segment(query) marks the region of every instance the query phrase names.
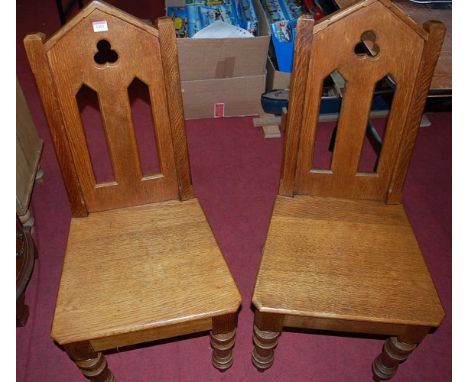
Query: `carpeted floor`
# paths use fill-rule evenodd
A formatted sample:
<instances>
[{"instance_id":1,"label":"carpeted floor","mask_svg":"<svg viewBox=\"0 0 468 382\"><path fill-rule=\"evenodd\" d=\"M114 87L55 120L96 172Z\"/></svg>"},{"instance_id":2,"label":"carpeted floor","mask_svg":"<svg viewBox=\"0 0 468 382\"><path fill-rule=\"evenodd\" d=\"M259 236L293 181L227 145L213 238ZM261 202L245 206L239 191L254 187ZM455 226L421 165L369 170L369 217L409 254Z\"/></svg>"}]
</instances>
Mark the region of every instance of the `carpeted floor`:
<instances>
[{"instance_id":1,"label":"carpeted floor","mask_svg":"<svg viewBox=\"0 0 468 382\"><path fill-rule=\"evenodd\" d=\"M243 296L242 308L240 312L234 366L223 374L211 367L208 335L169 341L162 341L107 354L108 363L119 382L179 381L371 381L371 362L381 349L382 339L316 333L284 332L280 339L274 366L264 373L256 372L250 361L253 314L250 301L273 202L278 187L282 139L265 140L261 131L253 127L250 117L192 121L186 123L195 192L207 215L217 240ZM25 58L22 39L29 32L42 31L49 35L60 27L54 1L48 0L41 2L17 0L17 73L44 144L42 166L45 172L44 182L36 187L33 194L32 210L36 219L35 238L39 253L32 279L27 290L26 301L30 308L30 318L25 328L17 328L17 382L68 382L84 380L75 366L49 336L70 218L70 209L31 72ZM447 314L442 326L425 340L401 367L394 381L451 381L451 113L429 114L433 126L421 129L405 189L404 202ZM162 8L147 1L133 2L121 0L112 3L140 17L153 18L159 14Z\"/></svg>"}]
</instances>

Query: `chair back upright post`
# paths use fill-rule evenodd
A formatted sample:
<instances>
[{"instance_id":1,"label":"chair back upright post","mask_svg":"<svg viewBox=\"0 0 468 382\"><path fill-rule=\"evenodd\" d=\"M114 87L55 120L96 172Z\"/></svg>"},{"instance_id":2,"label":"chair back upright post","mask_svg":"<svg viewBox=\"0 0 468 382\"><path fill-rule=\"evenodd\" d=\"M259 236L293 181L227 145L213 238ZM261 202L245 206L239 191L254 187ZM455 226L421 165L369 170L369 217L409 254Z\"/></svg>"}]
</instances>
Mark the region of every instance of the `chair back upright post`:
<instances>
[{"instance_id":1,"label":"chair back upright post","mask_svg":"<svg viewBox=\"0 0 468 382\"><path fill-rule=\"evenodd\" d=\"M403 184L411 157L431 80L444 38L445 28L442 23L434 21L427 22L421 27L388 0L364 0L322 20L314 26L311 22L303 19L299 20L293 79L290 98L291 102L288 118L280 195L306 194L315 196L377 200L393 204L401 202ZM330 169L313 169L313 156L324 79L336 71L345 79L345 90L341 106L335 146ZM388 75L397 84L388 121L376 172L359 172L358 168L376 84ZM362 54L355 48L363 42L368 48L368 54Z\"/></svg>"},{"instance_id":2,"label":"chair back upright post","mask_svg":"<svg viewBox=\"0 0 468 382\"><path fill-rule=\"evenodd\" d=\"M308 75L309 64L312 44L314 20L310 15L303 15L298 18L296 39L294 46L294 55L293 70L291 76L291 85L288 109L286 120L284 136L283 156L280 185L279 194L286 196L293 196L297 161L298 148L302 122L304 94L306 89L306 83L304 80Z\"/></svg>"},{"instance_id":3,"label":"chair back upright post","mask_svg":"<svg viewBox=\"0 0 468 382\"><path fill-rule=\"evenodd\" d=\"M187 148L174 26L170 19L163 19L158 22L159 30L105 3L93 1L75 18L47 41L42 34L27 35L24 41L31 67L35 77L70 200L73 216L86 216L88 212L101 211L174 199L184 200L193 197ZM114 177L111 181L97 182L76 96L83 87L89 87L97 96ZM141 82L148 88L160 166L160 173L143 174L129 97L129 88L135 80Z\"/></svg>"}]
</instances>

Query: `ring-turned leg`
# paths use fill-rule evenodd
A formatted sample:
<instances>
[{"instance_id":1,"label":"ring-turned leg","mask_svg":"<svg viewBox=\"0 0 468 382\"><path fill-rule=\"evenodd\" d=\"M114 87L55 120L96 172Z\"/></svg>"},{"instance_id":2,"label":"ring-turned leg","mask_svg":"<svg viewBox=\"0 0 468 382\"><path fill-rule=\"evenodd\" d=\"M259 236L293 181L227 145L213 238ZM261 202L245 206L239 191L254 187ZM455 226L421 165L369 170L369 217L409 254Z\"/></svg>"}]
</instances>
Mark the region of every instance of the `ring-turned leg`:
<instances>
[{"instance_id":1,"label":"ring-turned leg","mask_svg":"<svg viewBox=\"0 0 468 382\"><path fill-rule=\"evenodd\" d=\"M213 318L213 325L212 330L210 333L210 341L213 349L212 358L212 363L214 367L222 371L226 370L232 366L233 360L233 355L232 353L235 342L235 338L237 323L237 313L233 313Z\"/></svg>"},{"instance_id":2,"label":"ring-turned leg","mask_svg":"<svg viewBox=\"0 0 468 382\"><path fill-rule=\"evenodd\" d=\"M252 354L252 361L255 367L261 371L265 370L272 366L274 355L274 350L277 345L279 336L281 335L283 316L265 313L262 313L256 310L255 313L255 319L253 335L253 340L254 346Z\"/></svg>"},{"instance_id":3,"label":"ring-turned leg","mask_svg":"<svg viewBox=\"0 0 468 382\"><path fill-rule=\"evenodd\" d=\"M399 341L397 337L391 337L386 340L382 353L375 359L373 366L373 373L380 379L387 380L393 377L397 371L399 364L407 359L410 354L418 344L409 344Z\"/></svg>"},{"instance_id":4,"label":"ring-turned leg","mask_svg":"<svg viewBox=\"0 0 468 382\"><path fill-rule=\"evenodd\" d=\"M413 328L415 329L410 328L406 334L399 337L391 337L386 340L381 354L374 360L373 367L373 371L376 377L380 380L387 380L392 378L396 373L400 363L404 362L409 356L411 353L423 339L430 328L424 327Z\"/></svg>"},{"instance_id":5,"label":"ring-turned leg","mask_svg":"<svg viewBox=\"0 0 468 382\"><path fill-rule=\"evenodd\" d=\"M82 374L92 382L114 382L116 381L110 370L108 368L104 355L100 352L95 352L90 343L88 342L79 342L81 343L76 343L64 345L65 350L71 359L73 360L80 370Z\"/></svg>"}]
</instances>

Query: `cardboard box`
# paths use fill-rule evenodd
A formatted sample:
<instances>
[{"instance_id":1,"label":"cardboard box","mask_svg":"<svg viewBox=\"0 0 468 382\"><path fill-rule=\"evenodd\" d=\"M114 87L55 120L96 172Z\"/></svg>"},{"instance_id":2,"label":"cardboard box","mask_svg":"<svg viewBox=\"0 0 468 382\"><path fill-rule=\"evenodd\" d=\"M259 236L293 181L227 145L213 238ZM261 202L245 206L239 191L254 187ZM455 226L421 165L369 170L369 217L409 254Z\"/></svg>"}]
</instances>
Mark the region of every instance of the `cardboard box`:
<instances>
[{"instance_id":1,"label":"cardboard box","mask_svg":"<svg viewBox=\"0 0 468 382\"><path fill-rule=\"evenodd\" d=\"M267 72L266 81L266 90L268 91L274 89L287 89L290 87L291 73L287 72L283 72L276 68L275 67L270 57L267 57L266 68ZM256 8L257 12L257 16L259 20L259 29L267 35L271 36L271 31L270 31L268 18L259 0L253 0L258 4L259 8Z\"/></svg>"},{"instance_id":2,"label":"cardboard box","mask_svg":"<svg viewBox=\"0 0 468 382\"><path fill-rule=\"evenodd\" d=\"M286 72L282 72L275 68L272 61L269 56L267 59L267 66L266 87L267 91L274 89L290 89L291 73Z\"/></svg>"},{"instance_id":3,"label":"cardboard box","mask_svg":"<svg viewBox=\"0 0 468 382\"><path fill-rule=\"evenodd\" d=\"M265 16L259 0L253 0L259 20L259 36L251 38L199 39L183 38L177 39L179 62L183 93L185 118L190 119L211 118L215 115L214 110L217 104L224 104L224 116L238 116L255 115L262 112L260 98L265 89L265 70L270 40L270 35L267 23L261 19L261 15ZM185 5L185 0L166 0L166 6L181 6Z\"/></svg>"},{"instance_id":4,"label":"cardboard box","mask_svg":"<svg viewBox=\"0 0 468 382\"><path fill-rule=\"evenodd\" d=\"M212 39L201 39L181 38L177 39L180 72L182 81L222 78L241 77L252 75L264 74L268 52L269 36L260 36L262 37L246 38Z\"/></svg>"},{"instance_id":5,"label":"cardboard box","mask_svg":"<svg viewBox=\"0 0 468 382\"><path fill-rule=\"evenodd\" d=\"M262 114L262 109L260 95L265 91L265 74L260 75L225 78L220 78L200 80L182 81L182 85L185 119L191 119L221 117L244 116Z\"/></svg>"}]
</instances>

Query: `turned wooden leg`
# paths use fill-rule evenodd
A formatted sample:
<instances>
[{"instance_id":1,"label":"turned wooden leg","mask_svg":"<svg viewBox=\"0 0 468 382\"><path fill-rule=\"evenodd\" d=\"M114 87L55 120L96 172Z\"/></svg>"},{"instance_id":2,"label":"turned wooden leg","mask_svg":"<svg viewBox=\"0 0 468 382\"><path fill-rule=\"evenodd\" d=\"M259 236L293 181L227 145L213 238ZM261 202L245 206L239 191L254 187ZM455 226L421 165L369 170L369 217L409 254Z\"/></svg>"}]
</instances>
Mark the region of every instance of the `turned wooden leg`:
<instances>
[{"instance_id":1,"label":"turned wooden leg","mask_svg":"<svg viewBox=\"0 0 468 382\"><path fill-rule=\"evenodd\" d=\"M428 332L430 328L426 327L412 327L414 328L408 328L408 332L398 337L391 337L386 340L382 353L374 360L373 367L373 371L378 380L387 380L392 378L396 373L400 363L404 362L408 358L411 353L423 339Z\"/></svg>"},{"instance_id":2,"label":"turned wooden leg","mask_svg":"<svg viewBox=\"0 0 468 382\"><path fill-rule=\"evenodd\" d=\"M405 333L398 337L391 337L386 340L382 352L374 361L372 365L372 370L379 381L392 378L398 370L398 366L409 357L412 352L424 338L431 328L420 326L418 327L409 327Z\"/></svg>"},{"instance_id":3,"label":"turned wooden leg","mask_svg":"<svg viewBox=\"0 0 468 382\"><path fill-rule=\"evenodd\" d=\"M93 382L115 382L116 380L108 368L104 355L100 352L95 352L90 343L88 342L79 342L81 343L66 344L64 347L69 356L76 364L84 376Z\"/></svg>"},{"instance_id":4,"label":"turned wooden leg","mask_svg":"<svg viewBox=\"0 0 468 382\"><path fill-rule=\"evenodd\" d=\"M229 369L232 365L233 361L233 356L232 352L235 342L235 338L237 323L237 313L234 313L213 318L213 327L210 333L210 342L213 349L212 358L212 363L215 368L222 371Z\"/></svg>"},{"instance_id":5,"label":"turned wooden leg","mask_svg":"<svg viewBox=\"0 0 468 382\"><path fill-rule=\"evenodd\" d=\"M410 344L399 341L397 337L389 337L386 341L382 352L375 360L373 364L373 372L380 380L387 380L391 378L396 374L399 364L407 359L412 351L413 351L418 344Z\"/></svg>"},{"instance_id":6,"label":"turned wooden leg","mask_svg":"<svg viewBox=\"0 0 468 382\"><path fill-rule=\"evenodd\" d=\"M26 294L22 293L17 300L16 305L16 326L19 327L23 327L25 326L29 316L29 309L27 305L25 303L25 295Z\"/></svg>"},{"instance_id":7,"label":"turned wooden leg","mask_svg":"<svg viewBox=\"0 0 468 382\"><path fill-rule=\"evenodd\" d=\"M259 329L255 324L254 327L254 335L253 337L254 347L252 355L252 361L255 366L256 367L261 370L264 370L272 366L273 361L274 357L274 349L277 345L280 332L263 331Z\"/></svg>"},{"instance_id":8,"label":"turned wooden leg","mask_svg":"<svg viewBox=\"0 0 468 382\"><path fill-rule=\"evenodd\" d=\"M254 346L252 354L252 361L255 367L261 371L265 370L272 366L274 357L274 350L277 345L279 336L281 335L283 316L279 315L267 314L256 311L255 316L253 339Z\"/></svg>"}]
</instances>

